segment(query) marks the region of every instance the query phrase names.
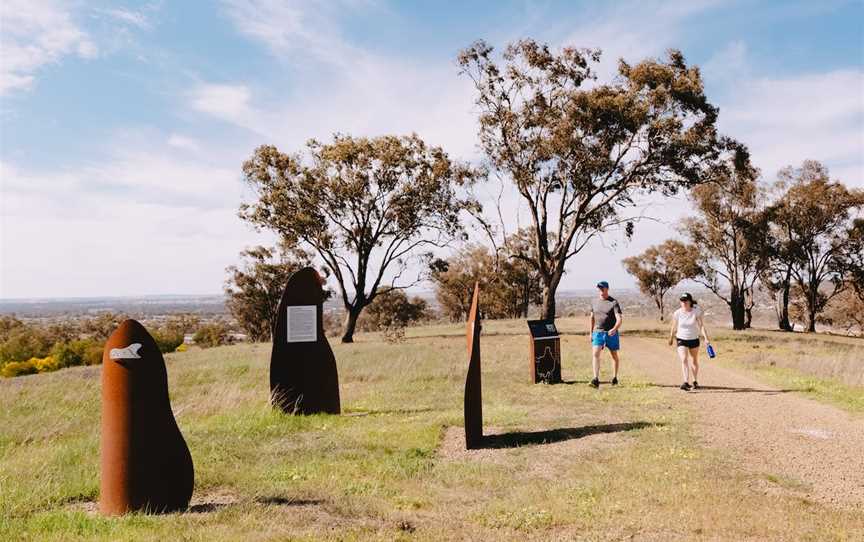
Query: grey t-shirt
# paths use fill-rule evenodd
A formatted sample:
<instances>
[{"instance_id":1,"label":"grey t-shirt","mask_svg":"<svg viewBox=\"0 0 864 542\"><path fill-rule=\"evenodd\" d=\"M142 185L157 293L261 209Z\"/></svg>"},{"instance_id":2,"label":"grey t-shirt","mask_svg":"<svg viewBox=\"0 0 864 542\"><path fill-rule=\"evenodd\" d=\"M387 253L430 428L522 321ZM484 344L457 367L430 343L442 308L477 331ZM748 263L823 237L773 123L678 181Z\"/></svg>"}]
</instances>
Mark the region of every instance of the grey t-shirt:
<instances>
[{"instance_id":1,"label":"grey t-shirt","mask_svg":"<svg viewBox=\"0 0 864 542\"><path fill-rule=\"evenodd\" d=\"M609 331L615 326L616 320L615 313L622 314L621 308L617 300L610 296L605 300L599 297L594 298L591 303L591 308L594 318L594 331Z\"/></svg>"}]
</instances>

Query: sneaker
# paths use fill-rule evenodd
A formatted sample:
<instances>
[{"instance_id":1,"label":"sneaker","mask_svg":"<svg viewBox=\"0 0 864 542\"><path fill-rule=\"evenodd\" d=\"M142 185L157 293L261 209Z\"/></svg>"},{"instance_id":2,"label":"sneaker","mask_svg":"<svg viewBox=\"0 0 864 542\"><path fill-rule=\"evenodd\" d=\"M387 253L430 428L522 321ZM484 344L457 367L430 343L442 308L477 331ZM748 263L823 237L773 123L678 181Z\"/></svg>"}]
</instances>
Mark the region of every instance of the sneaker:
<instances>
[{"instance_id":1,"label":"sneaker","mask_svg":"<svg viewBox=\"0 0 864 542\"><path fill-rule=\"evenodd\" d=\"M689 391L691 388L690 384L686 382L684 382L680 387L680 389L685 391Z\"/></svg>"},{"instance_id":2,"label":"sneaker","mask_svg":"<svg viewBox=\"0 0 864 542\"><path fill-rule=\"evenodd\" d=\"M700 387L697 381L694 380L693 385L694 386L692 386L694 390L696 389L700 389Z\"/></svg>"},{"instance_id":3,"label":"sneaker","mask_svg":"<svg viewBox=\"0 0 864 542\"><path fill-rule=\"evenodd\" d=\"M599 388L600 382L598 381L600 380L595 378L591 380L590 385L595 388Z\"/></svg>"},{"instance_id":4,"label":"sneaker","mask_svg":"<svg viewBox=\"0 0 864 542\"><path fill-rule=\"evenodd\" d=\"M616 385L618 384L618 380L617 377L613 377L612 381L611 382L612 385Z\"/></svg>"}]
</instances>

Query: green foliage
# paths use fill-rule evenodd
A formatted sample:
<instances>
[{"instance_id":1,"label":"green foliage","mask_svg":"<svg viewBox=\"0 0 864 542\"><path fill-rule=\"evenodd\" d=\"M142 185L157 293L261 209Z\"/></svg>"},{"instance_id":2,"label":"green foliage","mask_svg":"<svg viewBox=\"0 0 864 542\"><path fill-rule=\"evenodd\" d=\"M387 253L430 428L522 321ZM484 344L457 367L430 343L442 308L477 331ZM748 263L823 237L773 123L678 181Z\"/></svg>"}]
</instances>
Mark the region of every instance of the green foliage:
<instances>
[{"instance_id":1,"label":"green foliage","mask_svg":"<svg viewBox=\"0 0 864 542\"><path fill-rule=\"evenodd\" d=\"M39 373L38 369L30 359L26 361L14 361L5 363L0 370L0 376L7 378Z\"/></svg>"},{"instance_id":2,"label":"green foliage","mask_svg":"<svg viewBox=\"0 0 864 542\"><path fill-rule=\"evenodd\" d=\"M445 315L452 321L460 321L466 318L470 307L475 282L479 282L482 290L482 309L484 318L494 319L527 317L529 305L541 302L541 280L531 260L532 249L525 229L505 239L504 247L500 248L497 255L482 245L467 245L448 259L436 259L429 264L429 276L434 285L436 297Z\"/></svg>"},{"instance_id":3,"label":"green foliage","mask_svg":"<svg viewBox=\"0 0 864 542\"><path fill-rule=\"evenodd\" d=\"M772 225L772 245L771 258L787 270L786 284L793 281L800 296L798 304L802 306L807 331L815 331L815 324L832 299L848 287L855 288L857 283L864 278L864 223L861 214L864 209L864 190L849 188L837 181L831 181L828 170L823 164L815 161L805 161L800 168L787 167L780 171L777 188L784 193L769 210L769 219Z\"/></svg>"},{"instance_id":4,"label":"green foliage","mask_svg":"<svg viewBox=\"0 0 864 542\"><path fill-rule=\"evenodd\" d=\"M593 66L600 60L600 50L566 47L556 52L548 46L526 38L508 45L499 59L488 44L480 40L460 53L457 62L476 88L476 104L479 110L480 145L493 168L512 181L528 208L532 222L531 241L536 250L531 258L544 287L541 317L555 317L555 295L568 259L578 253L594 235L622 225L630 237L634 222L620 211L635 204L636 195L658 191L667 196L715 177L720 149L733 144L716 133L718 109L708 101L698 67L687 65L682 54L672 49L664 60L648 59L632 66L621 59L615 79L597 84Z\"/></svg>"},{"instance_id":5,"label":"green foliage","mask_svg":"<svg viewBox=\"0 0 864 542\"><path fill-rule=\"evenodd\" d=\"M96 365L101 363L103 350L103 345L92 339L80 339L67 342L57 342L52 349L52 356L57 360L58 368L69 367L83 365Z\"/></svg>"},{"instance_id":6,"label":"green foliage","mask_svg":"<svg viewBox=\"0 0 864 542\"><path fill-rule=\"evenodd\" d=\"M6 337L0 345L0 364L16 361L23 361L32 358L39 358L47 356L50 352L52 345L52 340L45 330L39 326L22 324L20 325L14 324L3 333Z\"/></svg>"},{"instance_id":7,"label":"green foliage","mask_svg":"<svg viewBox=\"0 0 864 542\"><path fill-rule=\"evenodd\" d=\"M404 336L404 328L410 324L429 318L429 311L426 301L418 297L410 298L401 290L391 290L384 293L379 294L368 308L358 324L361 329L368 330L382 331L387 342L400 342Z\"/></svg>"},{"instance_id":8,"label":"green foliage","mask_svg":"<svg viewBox=\"0 0 864 542\"><path fill-rule=\"evenodd\" d=\"M167 353L175 351L179 345L183 344L184 336L182 333L175 331L163 329L159 329L151 331L151 335L154 339L161 353Z\"/></svg>"},{"instance_id":9,"label":"green foliage","mask_svg":"<svg viewBox=\"0 0 864 542\"><path fill-rule=\"evenodd\" d=\"M204 348L219 346L231 342L230 331L228 327L222 322L216 322L200 326L194 335L193 339L195 344Z\"/></svg>"},{"instance_id":10,"label":"green foliage","mask_svg":"<svg viewBox=\"0 0 864 542\"><path fill-rule=\"evenodd\" d=\"M284 288L292 274L302 268L311 264L312 254L298 249L289 249L283 246L278 252L278 259L276 249L260 246L241 251L242 267L231 266L226 269L229 275L224 288L226 296L226 307L232 316L251 341L257 342L270 340L272 329L275 323L276 313ZM331 292L327 289L326 296L330 296Z\"/></svg>"},{"instance_id":11,"label":"green foliage","mask_svg":"<svg viewBox=\"0 0 864 542\"><path fill-rule=\"evenodd\" d=\"M664 318L665 295L668 291L676 286L684 279L694 276L698 271L696 260L699 250L695 247L689 247L679 241L673 240L668 240L661 244L649 247L641 254L627 258L622 261L627 272L636 279L641 292L652 299L655 303L659 312L661 322Z\"/></svg>"},{"instance_id":12,"label":"green foliage","mask_svg":"<svg viewBox=\"0 0 864 542\"><path fill-rule=\"evenodd\" d=\"M754 305L754 285L767 266L767 254L768 222L764 211L765 189L758 183L759 171L751 164L749 154L743 147L739 147L727 158L723 168L712 182L695 187L691 192L691 199L696 209L694 215L683 220L682 228L697 250L697 269L692 278L708 288L729 306L735 331L750 328L750 311Z\"/></svg>"},{"instance_id":13,"label":"green foliage","mask_svg":"<svg viewBox=\"0 0 864 542\"><path fill-rule=\"evenodd\" d=\"M254 225L274 231L285 244L315 251L332 273L347 314L342 340L351 343L358 316L374 299L379 290L408 284L383 283L385 275L399 281L412 259L423 258L422 247L442 247L462 231L460 212L478 204L460 193L460 189L472 183L476 175L474 168L454 162L440 147L429 147L416 135L402 137L386 136L371 138L336 135L331 143L309 141L305 154L285 154L273 146L260 146L243 166L244 177L257 195L257 201L240 207L240 216Z\"/></svg>"}]
</instances>

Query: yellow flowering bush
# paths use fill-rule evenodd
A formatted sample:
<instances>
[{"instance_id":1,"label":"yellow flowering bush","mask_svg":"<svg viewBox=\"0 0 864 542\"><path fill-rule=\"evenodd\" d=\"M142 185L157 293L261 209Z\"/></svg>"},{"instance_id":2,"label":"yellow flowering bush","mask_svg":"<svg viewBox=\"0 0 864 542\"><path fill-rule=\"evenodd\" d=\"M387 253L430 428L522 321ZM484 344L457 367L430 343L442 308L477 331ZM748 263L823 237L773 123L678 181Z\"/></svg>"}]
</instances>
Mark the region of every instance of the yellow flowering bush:
<instances>
[{"instance_id":1,"label":"yellow flowering bush","mask_svg":"<svg viewBox=\"0 0 864 542\"><path fill-rule=\"evenodd\" d=\"M43 358L32 358L28 361L36 368L39 373L50 372L59 369L60 367L55 357L50 355Z\"/></svg>"},{"instance_id":2,"label":"yellow flowering bush","mask_svg":"<svg viewBox=\"0 0 864 542\"><path fill-rule=\"evenodd\" d=\"M38 373L38 370L29 359L26 361L15 361L6 363L0 370L0 376L8 378L25 375Z\"/></svg>"}]
</instances>

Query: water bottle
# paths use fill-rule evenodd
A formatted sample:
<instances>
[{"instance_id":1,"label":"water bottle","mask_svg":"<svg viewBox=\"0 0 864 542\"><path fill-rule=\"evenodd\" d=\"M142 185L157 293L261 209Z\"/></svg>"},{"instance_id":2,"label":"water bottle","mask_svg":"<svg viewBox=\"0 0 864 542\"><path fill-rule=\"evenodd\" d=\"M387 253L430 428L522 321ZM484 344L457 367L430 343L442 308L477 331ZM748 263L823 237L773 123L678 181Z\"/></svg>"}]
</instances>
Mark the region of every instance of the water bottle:
<instances>
[{"instance_id":1,"label":"water bottle","mask_svg":"<svg viewBox=\"0 0 864 542\"><path fill-rule=\"evenodd\" d=\"M716 357L716 354L711 344L709 342L707 345L707 353L710 359L711 357L712 359Z\"/></svg>"}]
</instances>

